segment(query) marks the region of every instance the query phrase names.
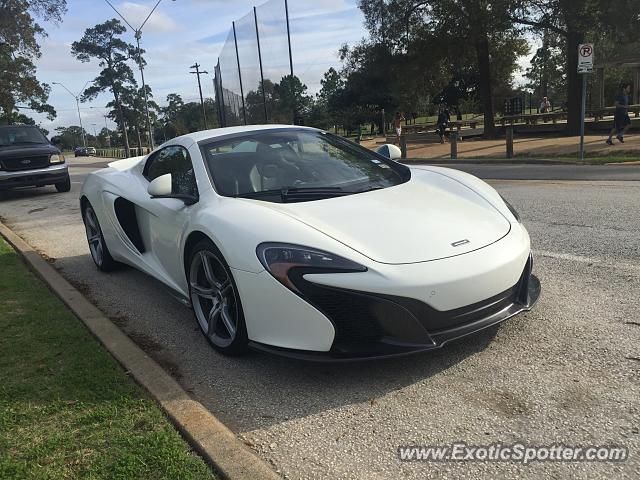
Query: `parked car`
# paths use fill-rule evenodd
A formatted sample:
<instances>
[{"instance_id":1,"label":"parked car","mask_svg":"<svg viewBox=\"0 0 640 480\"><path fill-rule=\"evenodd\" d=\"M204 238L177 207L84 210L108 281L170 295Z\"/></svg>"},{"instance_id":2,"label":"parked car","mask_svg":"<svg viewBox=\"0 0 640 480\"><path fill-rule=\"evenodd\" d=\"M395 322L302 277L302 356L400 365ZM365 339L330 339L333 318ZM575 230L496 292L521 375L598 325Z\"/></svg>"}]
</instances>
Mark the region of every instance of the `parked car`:
<instances>
[{"instance_id":1,"label":"parked car","mask_svg":"<svg viewBox=\"0 0 640 480\"><path fill-rule=\"evenodd\" d=\"M97 153L95 148L93 147L86 147L86 155L89 156L95 156L96 154Z\"/></svg>"},{"instance_id":2,"label":"parked car","mask_svg":"<svg viewBox=\"0 0 640 480\"><path fill-rule=\"evenodd\" d=\"M67 166L60 150L52 145L38 127L27 125L0 126L0 190L4 190L18 187L54 185L59 192L70 192L71 184Z\"/></svg>"},{"instance_id":3,"label":"parked car","mask_svg":"<svg viewBox=\"0 0 640 480\"><path fill-rule=\"evenodd\" d=\"M112 162L108 167L88 174L79 199L91 255L98 268L107 272L123 262L159 279L184 303L192 306L199 327L210 344L225 354L241 354L248 347L295 357L334 360L402 355L438 348L451 341L499 323L533 307L540 294L540 283L533 273L530 238L516 211L490 185L471 175L455 170L432 166L409 167L328 132L310 128L273 125L224 128L193 133L172 139L148 155ZM391 146L385 150L393 159L401 157L399 148Z\"/></svg>"},{"instance_id":4,"label":"parked car","mask_svg":"<svg viewBox=\"0 0 640 480\"><path fill-rule=\"evenodd\" d=\"M77 147L74 149L74 153L75 157L83 156L87 156L87 151L85 147Z\"/></svg>"}]
</instances>

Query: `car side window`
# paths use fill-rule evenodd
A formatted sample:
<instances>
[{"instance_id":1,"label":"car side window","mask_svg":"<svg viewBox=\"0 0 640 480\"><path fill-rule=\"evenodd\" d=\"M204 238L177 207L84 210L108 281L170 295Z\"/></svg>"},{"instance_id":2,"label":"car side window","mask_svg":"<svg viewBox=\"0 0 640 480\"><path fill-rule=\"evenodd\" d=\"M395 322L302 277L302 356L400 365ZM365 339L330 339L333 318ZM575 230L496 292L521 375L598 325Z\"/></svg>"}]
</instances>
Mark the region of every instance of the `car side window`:
<instances>
[{"instance_id":1,"label":"car side window","mask_svg":"<svg viewBox=\"0 0 640 480\"><path fill-rule=\"evenodd\" d=\"M184 148L180 146L170 146L161 150L148 159L144 172L145 178L151 182L156 178L166 174L172 174L172 193L197 196L197 186L193 166L188 151Z\"/></svg>"}]
</instances>

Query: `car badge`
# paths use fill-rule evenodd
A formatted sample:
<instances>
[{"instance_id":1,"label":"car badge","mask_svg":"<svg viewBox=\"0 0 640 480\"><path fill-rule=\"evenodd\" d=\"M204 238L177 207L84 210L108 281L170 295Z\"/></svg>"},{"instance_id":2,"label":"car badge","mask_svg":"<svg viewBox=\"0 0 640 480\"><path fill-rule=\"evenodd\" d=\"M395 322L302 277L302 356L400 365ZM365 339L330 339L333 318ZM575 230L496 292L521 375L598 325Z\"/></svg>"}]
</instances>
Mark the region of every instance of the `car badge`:
<instances>
[{"instance_id":1,"label":"car badge","mask_svg":"<svg viewBox=\"0 0 640 480\"><path fill-rule=\"evenodd\" d=\"M21 163L25 165L31 164L31 160L25 159L26 160L22 160Z\"/></svg>"},{"instance_id":2,"label":"car badge","mask_svg":"<svg viewBox=\"0 0 640 480\"><path fill-rule=\"evenodd\" d=\"M471 242L467 239L464 239L451 243L451 246L456 247L458 247L469 243Z\"/></svg>"}]
</instances>

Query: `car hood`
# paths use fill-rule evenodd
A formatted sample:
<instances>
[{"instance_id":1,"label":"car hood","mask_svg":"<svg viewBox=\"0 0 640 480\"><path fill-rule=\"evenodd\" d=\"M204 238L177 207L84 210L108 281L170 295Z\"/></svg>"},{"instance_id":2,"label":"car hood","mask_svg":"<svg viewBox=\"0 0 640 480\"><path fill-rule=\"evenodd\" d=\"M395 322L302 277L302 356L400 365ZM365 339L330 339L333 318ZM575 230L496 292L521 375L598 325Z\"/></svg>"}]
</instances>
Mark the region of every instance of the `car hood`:
<instances>
[{"instance_id":1,"label":"car hood","mask_svg":"<svg viewBox=\"0 0 640 480\"><path fill-rule=\"evenodd\" d=\"M411 180L403 184L388 188L369 192L308 202L282 204L278 203L260 202L264 206L292 217L320 231L377 262L392 264L414 263L434 260L462 254L484 247L501 239L511 230L510 222L485 199L469 187L440 173L413 170Z\"/></svg>"},{"instance_id":2,"label":"car hood","mask_svg":"<svg viewBox=\"0 0 640 480\"><path fill-rule=\"evenodd\" d=\"M55 154L61 153L58 148L48 144L41 144L33 145L24 144L20 145L15 145L3 147L0 147L0 159L6 159L36 156L40 155Z\"/></svg>"}]
</instances>

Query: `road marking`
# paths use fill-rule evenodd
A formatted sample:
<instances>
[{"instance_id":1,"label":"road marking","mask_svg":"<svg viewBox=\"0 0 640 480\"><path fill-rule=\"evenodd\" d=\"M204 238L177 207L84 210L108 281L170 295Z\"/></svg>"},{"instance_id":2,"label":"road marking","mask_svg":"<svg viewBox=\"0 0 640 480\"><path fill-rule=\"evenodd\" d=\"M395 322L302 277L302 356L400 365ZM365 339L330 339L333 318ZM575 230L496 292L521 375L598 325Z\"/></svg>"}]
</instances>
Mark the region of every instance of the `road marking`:
<instances>
[{"instance_id":1,"label":"road marking","mask_svg":"<svg viewBox=\"0 0 640 480\"><path fill-rule=\"evenodd\" d=\"M578 255L563 253L540 250L533 250L534 255L539 256L589 264L596 264L600 266L635 272L640 272L640 266L622 262L615 262L608 259L603 259Z\"/></svg>"}]
</instances>

